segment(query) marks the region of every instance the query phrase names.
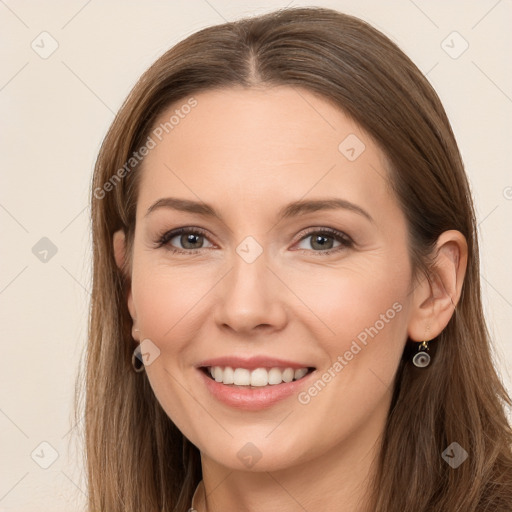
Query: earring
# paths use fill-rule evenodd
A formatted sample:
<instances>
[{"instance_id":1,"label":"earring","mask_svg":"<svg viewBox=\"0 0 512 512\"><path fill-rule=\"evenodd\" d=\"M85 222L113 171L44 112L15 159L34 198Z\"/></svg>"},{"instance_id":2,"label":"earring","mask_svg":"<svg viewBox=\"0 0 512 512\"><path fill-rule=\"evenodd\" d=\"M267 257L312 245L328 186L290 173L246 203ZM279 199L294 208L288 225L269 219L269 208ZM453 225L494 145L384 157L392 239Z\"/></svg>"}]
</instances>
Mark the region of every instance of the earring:
<instances>
[{"instance_id":1,"label":"earring","mask_svg":"<svg viewBox=\"0 0 512 512\"><path fill-rule=\"evenodd\" d=\"M141 347L139 343L132 354L132 365L134 369L135 372L139 373L145 370L145 365L144 365L141 351Z\"/></svg>"},{"instance_id":2,"label":"earring","mask_svg":"<svg viewBox=\"0 0 512 512\"><path fill-rule=\"evenodd\" d=\"M429 350L428 341L423 341L419 346L417 352L414 356L412 360L413 363L416 367L421 368L427 367L430 364L431 358L428 352Z\"/></svg>"}]
</instances>

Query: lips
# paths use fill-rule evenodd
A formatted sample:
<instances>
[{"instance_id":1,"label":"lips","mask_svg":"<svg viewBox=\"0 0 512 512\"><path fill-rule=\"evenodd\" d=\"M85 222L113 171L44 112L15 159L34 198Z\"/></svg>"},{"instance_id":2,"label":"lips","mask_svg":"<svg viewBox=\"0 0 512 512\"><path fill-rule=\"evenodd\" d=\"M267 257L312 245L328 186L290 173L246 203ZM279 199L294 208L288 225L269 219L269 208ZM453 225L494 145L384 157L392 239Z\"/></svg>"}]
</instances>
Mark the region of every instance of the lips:
<instances>
[{"instance_id":1,"label":"lips","mask_svg":"<svg viewBox=\"0 0 512 512\"><path fill-rule=\"evenodd\" d=\"M254 356L250 358L226 357L216 358L203 361L197 366L202 380L213 397L222 402L232 407L247 410L258 410L269 407L281 400L291 396L296 393L309 382L315 368L306 363L262 356Z\"/></svg>"},{"instance_id":2,"label":"lips","mask_svg":"<svg viewBox=\"0 0 512 512\"><path fill-rule=\"evenodd\" d=\"M263 368L270 369L274 367L298 369L303 368L309 368L313 366L306 362L299 362L264 356L253 356L249 358L244 358L230 356L226 357L221 357L205 360L199 363L196 367L213 367L217 366L221 367L242 368L250 370L258 368Z\"/></svg>"},{"instance_id":3,"label":"lips","mask_svg":"<svg viewBox=\"0 0 512 512\"><path fill-rule=\"evenodd\" d=\"M198 370L199 377L210 396L219 402L232 408L247 411L253 411L264 410L288 399L297 399L299 393L311 383L316 372L309 373L299 380L295 380L288 383L258 387L227 385L215 381L204 371Z\"/></svg>"}]
</instances>

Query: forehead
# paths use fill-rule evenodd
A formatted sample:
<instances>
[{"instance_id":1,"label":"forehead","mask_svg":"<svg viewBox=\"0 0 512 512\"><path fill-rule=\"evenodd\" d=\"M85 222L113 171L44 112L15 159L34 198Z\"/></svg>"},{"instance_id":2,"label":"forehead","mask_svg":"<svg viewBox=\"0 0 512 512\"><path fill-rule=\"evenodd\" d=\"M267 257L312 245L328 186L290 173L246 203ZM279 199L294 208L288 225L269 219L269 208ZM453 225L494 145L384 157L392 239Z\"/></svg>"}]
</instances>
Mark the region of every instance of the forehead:
<instances>
[{"instance_id":1,"label":"forehead","mask_svg":"<svg viewBox=\"0 0 512 512\"><path fill-rule=\"evenodd\" d=\"M231 156L247 157L257 154L258 158L253 163L256 169L269 161L274 162L276 157L309 158L314 154L315 159L327 150L324 160L339 155L338 145L346 135L355 134L366 139L358 125L330 102L304 89L280 86L276 87L245 88L237 87L207 91L194 96L195 107L187 107L190 97L177 102L160 115L155 124L164 138L178 146L172 151L202 149L194 158L221 156L225 159L229 156L226 150L231 150Z\"/></svg>"},{"instance_id":2,"label":"forehead","mask_svg":"<svg viewBox=\"0 0 512 512\"><path fill-rule=\"evenodd\" d=\"M206 91L177 102L160 115L153 128L152 135L155 146L144 159L139 194L139 207L144 208L150 201L167 193L224 206L228 208L243 199L246 207L255 206L258 199L268 206L306 196L335 195L364 203L389 201L385 155L365 132L340 109L327 100L303 89L282 86L270 88L245 88L239 87Z\"/></svg>"}]
</instances>

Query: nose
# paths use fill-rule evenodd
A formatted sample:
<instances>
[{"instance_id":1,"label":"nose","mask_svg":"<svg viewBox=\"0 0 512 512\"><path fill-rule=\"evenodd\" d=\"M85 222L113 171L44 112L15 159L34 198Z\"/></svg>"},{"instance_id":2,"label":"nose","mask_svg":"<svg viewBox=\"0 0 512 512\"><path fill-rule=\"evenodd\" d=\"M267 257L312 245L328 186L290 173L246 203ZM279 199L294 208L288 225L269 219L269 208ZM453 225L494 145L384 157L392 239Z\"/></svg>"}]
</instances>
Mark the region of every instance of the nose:
<instances>
[{"instance_id":1,"label":"nose","mask_svg":"<svg viewBox=\"0 0 512 512\"><path fill-rule=\"evenodd\" d=\"M269 333L283 329L287 321L287 310L285 306L286 288L269 267L265 251L254 261L249 263L235 253L233 259L233 266L231 270L219 284L214 318L219 328L248 336L264 332Z\"/></svg>"}]
</instances>

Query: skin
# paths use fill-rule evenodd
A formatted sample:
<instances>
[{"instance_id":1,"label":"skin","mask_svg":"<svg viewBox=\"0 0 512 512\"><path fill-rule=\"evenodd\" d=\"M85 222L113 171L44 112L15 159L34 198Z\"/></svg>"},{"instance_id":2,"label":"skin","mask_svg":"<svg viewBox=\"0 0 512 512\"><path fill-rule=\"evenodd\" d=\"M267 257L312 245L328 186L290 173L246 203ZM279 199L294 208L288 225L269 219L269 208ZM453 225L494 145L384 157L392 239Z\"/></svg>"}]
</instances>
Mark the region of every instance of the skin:
<instances>
[{"instance_id":1,"label":"skin","mask_svg":"<svg viewBox=\"0 0 512 512\"><path fill-rule=\"evenodd\" d=\"M408 251L406 220L387 184L389 174L384 153L360 127L330 103L304 90L281 87L213 90L195 95L198 104L148 155L143 163L127 302L132 319L134 340L151 339L161 353L146 369L153 391L167 414L201 452L206 503L201 489L195 504L198 510L282 511L364 510L364 497L391 400L391 387L407 337L418 342L436 337L447 324L459 299L467 261L467 246L461 232L445 231L438 240L433 287L424 278L414 283ZM346 352L357 335L374 324L397 302L402 308L308 404L300 404L295 395L261 411L242 411L214 400L205 387L195 366L203 359L229 355L244 356L260 354L309 363L321 377ZM276 217L282 207L298 199L342 198L367 211L373 221L351 210L320 210L281 220ZM209 203L219 215L211 218L163 207L146 214L155 201L168 196ZM186 247L187 238L177 236L167 243L185 251L199 246L197 254L177 254L155 244L161 234L172 229L191 226L203 228L208 234ZM349 235L355 244L344 248L336 238L327 238L325 248L342 249L328 255L314 240L327 226ZM355 134L366 146L358 158L350 162L337 148L349 134ZM247 263L235 250L247 236L252 236L264 251L253 263ZM262 458L249 469L236 454L249 442L256 446ZM116 263L121 267L126 256L122 231L113 236ZM167 120L178 105L171 106L156 123Z\"/></svg>"}]
</instances>

